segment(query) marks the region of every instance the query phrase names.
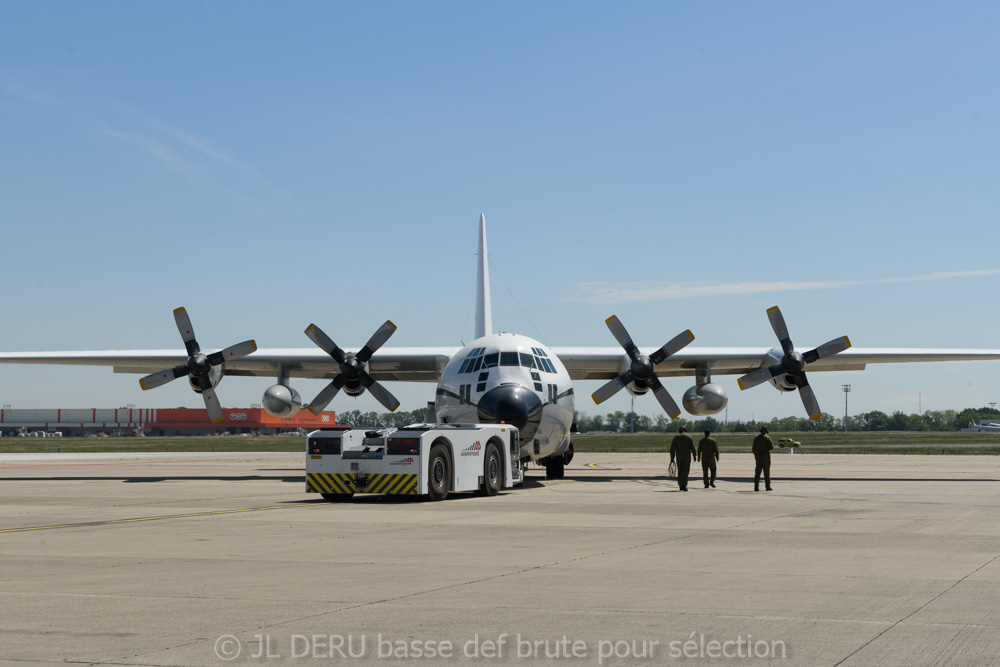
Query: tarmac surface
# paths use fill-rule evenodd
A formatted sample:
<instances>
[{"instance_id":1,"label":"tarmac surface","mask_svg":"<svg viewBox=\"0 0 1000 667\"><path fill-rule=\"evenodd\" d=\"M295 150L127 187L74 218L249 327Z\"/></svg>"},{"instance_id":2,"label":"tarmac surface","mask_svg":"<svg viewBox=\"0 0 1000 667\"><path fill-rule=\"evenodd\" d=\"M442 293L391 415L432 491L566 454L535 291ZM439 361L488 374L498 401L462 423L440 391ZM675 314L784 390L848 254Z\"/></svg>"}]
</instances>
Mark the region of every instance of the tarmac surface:
<instances>
[{"instance_id":1,"label":"tarmac surface","mask_svg":"<svg viewBox=\"0 0 1000 667\"><path fill-rule=\"evenodd\" d=\"M750 455L723 454L716 489L703 489L698 468L686 494L664 475L664 454L578 454L563 480L549 482L533 467L524 486L491 498L453 496L440 504L369 496L331 505L304 491L303 456L288 453L69 457L62 455L0 456L0 664L100 663L138 665L319 664L530 664L623 665L771 663L790 665L988 665L1000 662L1000 457L795 455L779 452L773 456L774 492L753 492Z\"/></svg>"}]
</instances>

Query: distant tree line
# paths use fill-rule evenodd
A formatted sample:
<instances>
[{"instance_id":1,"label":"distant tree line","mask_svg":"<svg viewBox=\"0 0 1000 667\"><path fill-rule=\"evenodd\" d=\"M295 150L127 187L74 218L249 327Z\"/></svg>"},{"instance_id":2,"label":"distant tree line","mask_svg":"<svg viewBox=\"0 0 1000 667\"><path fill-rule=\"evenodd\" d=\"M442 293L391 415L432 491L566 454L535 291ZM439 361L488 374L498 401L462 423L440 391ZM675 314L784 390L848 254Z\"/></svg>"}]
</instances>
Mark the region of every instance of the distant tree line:
<instances>
[{"instance_id":1,"label":"distant tree line","mask_svg":"<svg viewBox=\"0 0 1000 667\"><path fill-rule=\"evenodd\" d=\"M694 420L680 418L672 420L662 414L655 417L620 411L592 416L579 412L575 412L575 421L578 432L607 432L614 433L647 432L673 432L683 425L693 432L703 431L744 433L759 431L761 426L767 426L769 430L782 432L837 431L844 430L844 418L825 413L817 420L793 416L762 421L720 420L712 416ZM847 431L957 431L983 419L1000 419L1000 410L988 407L960 410L927 411L922 414L906 414L900 411L889 414L877 410L847 417ZM337 412L337 422L354 426L387 427L399 427L424 421L425 409L390 413L364 412L357 410Z\"/></svg>"},{"instance_id":2,"label":"distant tree line","mask_svg":"<svg viewBox=\"0 0 1000 667\"><path fill-rule=\"evenodd\" d=\"M388 428L393 427L397 428L411 424L424 422L426 409L419 409L411 411L402 411L378 413L374 411L363 412L359 410L337 412L336 417L337 423L361 427Z\"/></svg>"},{"instance_id":3,"label":"distant tree line","mask_svg":"<svg viewBox=\"0 0 1000 667\"><path fill-rule=\"evenodd\" d=\"M643 415L619 411L602 416L598 415L592 416L577 412L575 416L578 432L661 432L674 431L683 425L695 433L706 429L716 432L757 432L763 425L774 431L841 431L845 429L844 418L825 413L817 420L811 420L806 417L776 417L766 421L758 420L731 420L727 422L711 416L695 420L680 418L671 420L663 414L654 418ZM906 414L900 411L889 414L878 410L847 417L847 431L957 431L983 419L1000 419L1000 410L988 407L960 410L927 411L922 414Z\"/></svg>"}]
</instances>

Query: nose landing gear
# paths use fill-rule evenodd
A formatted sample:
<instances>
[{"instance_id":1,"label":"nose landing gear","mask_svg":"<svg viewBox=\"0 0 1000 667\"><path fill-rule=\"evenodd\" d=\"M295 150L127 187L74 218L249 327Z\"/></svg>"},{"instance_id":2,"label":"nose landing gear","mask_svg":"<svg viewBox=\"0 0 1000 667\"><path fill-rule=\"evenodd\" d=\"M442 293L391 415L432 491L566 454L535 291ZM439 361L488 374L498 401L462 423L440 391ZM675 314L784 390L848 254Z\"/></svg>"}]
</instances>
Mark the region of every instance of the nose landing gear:
<instances>
[{"instance_id":1,"label":"nose landing gear","mask_svg":"<svg viewBox=\"0 0 1000 667\"><path fill-rule=\"evenodd\" d=\"M574 455L574 449L571 443L563 453L557 455L538 459L538 464L546 466L546 479L563 479L565 466L569 464L572 460Z\"/></svg>"}]
</instances>

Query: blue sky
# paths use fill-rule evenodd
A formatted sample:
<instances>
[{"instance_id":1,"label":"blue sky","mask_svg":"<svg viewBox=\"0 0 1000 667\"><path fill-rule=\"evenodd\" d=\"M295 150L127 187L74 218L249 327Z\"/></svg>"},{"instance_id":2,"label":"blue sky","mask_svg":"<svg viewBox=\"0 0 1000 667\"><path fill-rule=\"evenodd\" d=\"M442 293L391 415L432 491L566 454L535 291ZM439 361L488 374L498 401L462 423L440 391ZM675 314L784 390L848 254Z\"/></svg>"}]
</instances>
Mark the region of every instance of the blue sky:
<instances>
[{"instance_id":1,"label":"blue sky","mask_svg":"<svg viewBox=\"0 0 1000 667\"><path fill-rule=\"evenodd\" d=\"M2 351L179 347L171 310L187 306L204 347L221 347L253 336L262 347L307 347L303 329L314 321L344 346L360 344L387 318L399 325L391 345L459 345L473 336L476 221L485 212L493 263L494 327L532 335L550 345L614 345L603 320L616 313L641 345L658 345L690 327L698 345L773 345L765 309L780 304L799 348L848 334L856 347L998 347L1000 133L995 120L1000 94L1000 7L989 3L605 3L327 2L29 3L0 0L0 225L3 231ZM851 412L961 408L1000 400L998 362L868 367L867 372L812 374L823 409L843 414L842 383L852 383ZM183 382L141 393L136 376L112 374L109 369L0 367L1 403L23 408L200 405ZM801 414L798 398L763 387L740 393L733 377L718 378L730 395L730 419ZM267 381L229 377L218 389L226 405L258 403ZM578 408L591 414L629 408L625 395L596 408L588 399L596 383L577 383ZM432 385L389 385L409 410L432 398ZM376 409L374 400L337 397L333 409ZM323 383L293 382L308 401ZM690 382L668 379L667 387L678 399ZM656 414L655 400L636 400L636 411Z\"/></svg>"}]
</instances>

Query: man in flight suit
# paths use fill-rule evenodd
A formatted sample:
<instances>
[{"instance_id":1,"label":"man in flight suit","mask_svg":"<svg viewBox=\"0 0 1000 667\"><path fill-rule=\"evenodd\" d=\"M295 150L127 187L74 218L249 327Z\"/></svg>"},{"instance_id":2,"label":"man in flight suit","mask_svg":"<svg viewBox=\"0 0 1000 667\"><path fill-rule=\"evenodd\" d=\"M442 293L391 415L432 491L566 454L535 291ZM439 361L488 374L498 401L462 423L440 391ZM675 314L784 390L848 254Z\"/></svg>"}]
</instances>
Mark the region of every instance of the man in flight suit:
<instances>
[{"instance_id":1,"label":"man in flight suit","mask_svg":"<svg viewBox=\"0 0 1000 667\"><path fill-rule=\"evenodd\" d=\"M706 429L704 432L705 437L701 439L698 446L697 459L701 461L702 465L704 484L705 488L715 487L714 482L716 478L717 467L716 463L719 458L719 453L718 444L715 439L710 437L711 431Z\"/></svg>"},{"instance_id":2,"label":"man in flight suit","mask_svg":"<svg viewBox=\"0 0 1000 667\"><path fill-rule=\"evenodd\" d=\"M752 451L754 455L756 464L754 477L755 491L759 491L759 484L761 472L763 471L765 482L765 487L767 491L771 491L770 478L770 452L773 448L773 444L766 427L762 427L759 435L755 437L752 447Z\"/></svg>"},{"instance_id":3,"label":"man in flight suit","mask_svg":"<svg viewBox=\"0 0 1000 667\"><path fill-rule=\"evenodd\" d=\"M679 429L678 435L673 438L670 449L670 460L672 464L676 458L678 481L679 487L681 491L688 491L687 487L690 468L692 458L696 458L697 454L693 439L687 432L686 427L682 426Z\"/></svg>"}]
</instances>

